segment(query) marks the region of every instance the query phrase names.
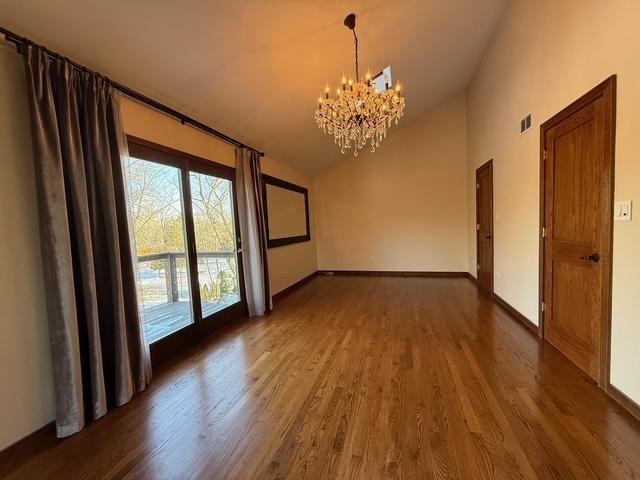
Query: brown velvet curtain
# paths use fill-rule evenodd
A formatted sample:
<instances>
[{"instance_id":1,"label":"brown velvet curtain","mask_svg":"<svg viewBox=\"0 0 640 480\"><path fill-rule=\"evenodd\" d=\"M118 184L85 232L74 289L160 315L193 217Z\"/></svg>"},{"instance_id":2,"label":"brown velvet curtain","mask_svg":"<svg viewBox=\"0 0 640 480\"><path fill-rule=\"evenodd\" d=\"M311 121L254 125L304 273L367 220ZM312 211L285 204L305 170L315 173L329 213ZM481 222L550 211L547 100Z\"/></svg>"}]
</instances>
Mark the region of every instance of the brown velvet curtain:
<instances>
[{"instance_id":1,"label":"brown velvet curtain","mask_svg":"<svg viewBox=\"0 0 640 480\"><path fill-rule=\"evenodd\" d=\"M127 403L134 393L145 388L150 376L137 306L132 252L130 246L121 154L126 151L125 139L119 125L118 95L104 78L75 68L62 58L52 58L36 45L24 45L22 52L25 60L39 201L41 238L55 391L57 432L60 437L70 435L83 428L85 421L103 416L109 408Z\"/></svg>"},{"instance_id":2,"label":"brown velvet curtain","mask_svg":"<svg viewBox=\"0 0 640 480\"><path fill-rule=\"evenodd\" d=\"M250 316L262 315L272 309L272 300L269 277L266 229L263 200L260 156L255 150L244 148L237 148L235 152L236 160L236 183L238 211L243 252L242 257L248 312Z\"/></svg>"}]
</instances>

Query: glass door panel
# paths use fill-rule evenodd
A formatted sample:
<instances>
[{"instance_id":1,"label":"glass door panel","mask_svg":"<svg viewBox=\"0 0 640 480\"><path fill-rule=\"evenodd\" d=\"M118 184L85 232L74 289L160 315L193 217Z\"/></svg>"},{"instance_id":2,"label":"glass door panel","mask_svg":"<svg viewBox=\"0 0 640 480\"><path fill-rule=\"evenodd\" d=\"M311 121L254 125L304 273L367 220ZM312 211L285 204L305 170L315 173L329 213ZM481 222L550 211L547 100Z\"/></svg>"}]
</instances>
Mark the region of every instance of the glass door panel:
<instances>
[{"instance_id":1,"label":"glass door panel","mask_svg":"<svg viewBox=\"0 0 640 480\"><path fill-rule=\"evenodd\" d=\"M207 318L219 311L241 302L241 293L239 279L237 245L233 196L233 186L231 180L193 171L189 173L197 261L198 281L202 318Z\"/></svg>"},{"instance_id":2,"label":"glass door panel","mask_svg":"<svg viewBox=\"0 0 640 480\"><path fill-rule=\"evenodd\" d=\"M153 343L193 323L189 271L186 250L185 218L182 187L182 173L179 168L133 157L127 159L127 175L131 216L137 256L137 271L139 278L139 308L146 325L148 341Z\"/></svg>"}]
</instances>

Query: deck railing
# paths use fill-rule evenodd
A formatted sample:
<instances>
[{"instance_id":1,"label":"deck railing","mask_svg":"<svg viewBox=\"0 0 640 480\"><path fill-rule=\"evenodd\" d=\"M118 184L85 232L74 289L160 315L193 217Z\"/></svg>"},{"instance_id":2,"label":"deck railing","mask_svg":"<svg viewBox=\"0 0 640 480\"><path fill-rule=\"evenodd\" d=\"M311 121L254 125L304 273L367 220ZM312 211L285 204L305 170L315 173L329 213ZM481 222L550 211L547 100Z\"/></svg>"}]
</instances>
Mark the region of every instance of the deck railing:
<instances>
[{"instance_id":1,"label":"deck railing","mask_svg":"<svg viewBox=\"0 0 640 480\"><path fill-rule=\"evenodd\" d=\"M179 293L177 269L177 259L181 258L185 258L185 253L169 252L164 253L145 255L137 257L138 264L153 261L165 261L165 274L167 298L169 302L175 302L179 300ZM230 252L198 252L197 259L206 258L223 258L227 259L236 258L236 253L232 251Z\"/></svg>"}]
</instances>

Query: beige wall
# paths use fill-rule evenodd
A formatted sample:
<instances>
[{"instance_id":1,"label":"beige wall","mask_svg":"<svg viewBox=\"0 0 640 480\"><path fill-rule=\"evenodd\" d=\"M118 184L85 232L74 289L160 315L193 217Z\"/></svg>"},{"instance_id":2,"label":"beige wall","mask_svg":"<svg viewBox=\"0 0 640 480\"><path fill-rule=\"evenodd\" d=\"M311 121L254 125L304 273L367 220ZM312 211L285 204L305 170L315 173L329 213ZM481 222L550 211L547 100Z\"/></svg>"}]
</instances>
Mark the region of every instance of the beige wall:
<instances>
[{"instance_id":1,"label":"beige wall","mask_svg":"<svg viewBox=\"0 0 640 480\"><path fill-rule=\"evenodd\" d=\"M511 5L467 93L469 180L469 271L475 273L474 202L473 170L490 158L494 158L495 244L495 292L537 324L538 278L539 159L539 125L613 73L618 75L615 200L638 200L640 189L640 62L637 46L638 19L640 15L640 2L627 1L569 0L560 2L551 0L526 1L516 0ZM640 276L640 256L636 253L640 240L640 209L632 222L614 222L614 268L611 382L634 400L640 403L640 378L636 366L640 358ZM519 135L519 118L532 112L533 128L523 136Z\"/></svg>"},{"instance_id":2,"label":"beige wall","mask_svg":"<svg viewBox=\"0 0 640 480\"><path fill-rule=\"evenodd\" d=\"M54 416L53 389L41 260L37 205L28 108L22 59L10 48L0 41L0 160L1 164L0 187L0 229L2 240L0 249L0 356L0 450L52 420Z\"/></svg>"},{"instance_id":3,"label":"beige wall","mask_svg":"<svg viewBox=\"0 0 640 480\"><path fill-rule=\"evenodd\" d=\"M269 264L272 292L276 293L305 277L317 271L317 238L314 220L315 198L311 179L288 166L276 161L270 157L265 157L262 164L263 172L272 176L304 187L308 189L310 217L310 223L311 241L269 249Z\"/></svg>"},{"instance_id":4,"label":"beige wall","mask_svg":"<svg viewBox=\"0 0 640 480\"><path fill-rule=\"evenodd\" d=\"M226 165L235 166L234 147L194 128L183 125L174 119L128 99L122 99L122 118L124 130L129 134ZM274 294L316 271L317 265L315 232L313 222L311 227L311 241L270 249L268 254L269 259L271 286ZM309 189L310 214L313 219L313 195L310 178L269 157L263 157L262 162L263 173L300 185Z\"/></svg>"},{"instance_id":5,"label":"beige wall","mask_svg":"<svg viewBox=\"0 0 640 480\"><path fill-rule=\"evenodd\" d=\"M314 179L319 269L335 270L457 271L467 271L467 194L466 189L467 175L465 121L465 98L461 95L408 123L385 139L376 154L365 153L355 157L348 153L340 163Z\"/></svg>"}]
</instances>

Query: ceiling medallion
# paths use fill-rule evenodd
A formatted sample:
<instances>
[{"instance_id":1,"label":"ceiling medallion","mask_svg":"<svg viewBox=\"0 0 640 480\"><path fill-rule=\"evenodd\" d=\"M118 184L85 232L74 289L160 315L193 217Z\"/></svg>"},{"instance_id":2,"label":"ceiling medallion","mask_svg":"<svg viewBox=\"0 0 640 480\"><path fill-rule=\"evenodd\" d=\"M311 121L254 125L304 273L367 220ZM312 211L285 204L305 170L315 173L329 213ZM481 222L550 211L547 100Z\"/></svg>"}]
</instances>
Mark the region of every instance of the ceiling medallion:
<instances>
[{"instance_id":1,"label":"ceiling medallion","mask_svg":"<svg viewBox=\"0 0 640 480\"><path fill-rule=\"evenodd\" d=\"M335 143L339 145L342 153L353 147L354 156L358 155L359 151L369 143L372 153L376 150L386 135L393 122L397 123L403 114L405 103L398 81L393 89L390 84L385 83L382 92L377 89L370 73L366 74L364 81L360 82L358 59L358 40L355 30L355 14L351 13L345 18L344 23L353 33L355 49L355 81L351 78L342 77L340 87L336 89L336 98L330 98L330 86L326 86L324 96L318 99L318 106L315 112L315 119L319 127L325 132L333 135Z\"/></svg>"}]
</instances>

